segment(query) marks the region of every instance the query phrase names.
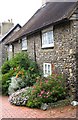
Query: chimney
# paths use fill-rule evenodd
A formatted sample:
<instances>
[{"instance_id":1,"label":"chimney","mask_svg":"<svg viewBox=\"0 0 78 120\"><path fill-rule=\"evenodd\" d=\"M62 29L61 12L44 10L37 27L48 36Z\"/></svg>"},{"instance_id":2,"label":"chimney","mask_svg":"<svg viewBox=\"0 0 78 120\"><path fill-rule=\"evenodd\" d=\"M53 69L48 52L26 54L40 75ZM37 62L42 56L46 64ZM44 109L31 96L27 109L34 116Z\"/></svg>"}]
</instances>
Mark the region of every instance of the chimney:
<instances>
[{"instance_id":1,"label":"chimney","mask_svg":"<svg viewBox=\"0 0 78 120\"><path fill-rule=\"evenodd\" d=\"M8 18L8 22L2 22L1 31L2 31L2 35L6 34L14 25L13 21L12 23L12 18L10 21Z\"/></svg>"}]
</instances>

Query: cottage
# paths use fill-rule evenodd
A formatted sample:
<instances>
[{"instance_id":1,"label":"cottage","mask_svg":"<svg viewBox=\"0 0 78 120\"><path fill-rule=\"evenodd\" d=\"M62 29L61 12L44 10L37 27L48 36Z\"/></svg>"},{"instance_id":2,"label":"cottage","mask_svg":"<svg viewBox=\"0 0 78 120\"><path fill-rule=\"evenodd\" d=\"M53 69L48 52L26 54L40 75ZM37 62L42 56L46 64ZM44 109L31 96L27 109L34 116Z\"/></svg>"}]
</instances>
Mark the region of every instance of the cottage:
<instances>
[{"instance_id":1,"label":"cottage","mask_svg":"<svg viewBox=\"0 0 78 120\"><path fill-rule=\"evenodd\" d=\"M11 43L14 47L14 54L21 50L26 51L27 51L31 59L35 60L38 64L40 69L42 70L45 77L52 74L54 72L58 71L66 75L67 79L67 82L70 88L70 94L74 97L78 95L74 93L77 93L76 88L78 83L77 82L78 76L77 71L78 73L78 63L77 65L78 57L78 2L49 2L45 4L31 17L31 18L19 31L10 38L6 44L9 45L11 45Z\"/></svg>"},{"instance_id":2,"label":"cottage","mask_svg":"<svg viewBox=\"0 0 78 120\"><path fill-rule=\"evenodd\" d=\"M7 46L5 44L15 33L17 31L22 27L18 24L15 26L11 26L10 24L8 32L7 30L7 26L5 24L4 33L3 35L2 33L2 37L0 39L0 68L4 62L7 58ZM8 49L11 51L11 45ZM11 54L8 56L11 57ZM5 33L5 31L6 31L6 32Z\"/></svg>"}]
</instances>

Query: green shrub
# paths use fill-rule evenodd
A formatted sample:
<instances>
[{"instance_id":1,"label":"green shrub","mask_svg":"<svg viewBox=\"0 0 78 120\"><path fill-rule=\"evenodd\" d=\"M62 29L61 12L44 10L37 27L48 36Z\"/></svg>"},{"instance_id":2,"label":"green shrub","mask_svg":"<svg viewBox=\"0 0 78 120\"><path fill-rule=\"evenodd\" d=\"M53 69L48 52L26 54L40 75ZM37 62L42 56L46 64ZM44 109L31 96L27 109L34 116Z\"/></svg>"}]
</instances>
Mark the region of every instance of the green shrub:
<instances>
[{"instance_id":1,"label":"green shrub","mask_svg":"<svg viewBox=\"0 0 78 120\"><path fill-rule=\"evenodd\" d=\"M3 65L1 69L2 74L8 73L11 67L10 66L9 61L6 61Z\"/></svg>"},{"instance_id":2,"label":"green shrub","mask_svg":"<svg viewBox=\"0 0 78 120\"><path fill-rule=\"evenodd\" d=\"M23 89L21 88L25 88L26 85L24 80L23 80L19 77L20 78L12 77L11 79L11 83L9 84L8 93L10 95L18 90Z\"/></svg>"},{"instance_id":3,"label":"green shrub","mask_svg":"<svg viewBox=\"0 0 78 120\"><path fill-rule=\"evenodd\" d=\"M13 75L14 76L16 76L16 78L20 77L23 81L25 83L25 87L30 86L32 86L36 81L36 77L40 76L40 75L37 64L35 63L37 62L35 62L30 59L29 58L27 53L22 52L17 54L16 55L16 56L9 61L11 68L13 68L15 71Z\"/></svg>"},{"instance_id":4,"label":"green shrub","mask_svg":"<svg viewBox=\"0 0 78 120\"><path fill-rule=\"evenodd\" d=\"M0 79L0 95L2 95L2 79Z\"/></svg>"},{"instance_id":5,"label":"green shrub","mask_svg":"<svg viewBox=\"0 0 78 120\"><path fill-rule=\"evenodd\" d=\"M26 59L25 62L27 63L22 62L22 64L20 64L20 61L18 65L18 66L14 68L15 71L13 75L17 77L16 78L20 77L23 81L24 83L25 81L25 87L30 86L32 86L36 81L36 79L39 75L40 77L40 71L39 73L38 67L36 63L37 62L34 62L27 57L24 58ZM20 55L21 57L21 52L18 56ZM25 53L22 55L23 56ZM22 58L23 60L23 57ZM13 60L12 61L13 63Z\"/></svg>"},{"instance_id":6,"label":"green shrub","mask_svg":"<svg viewBox=\"0 0 78 120\"><path fill-rule=\"evenodd\" d=\"M18 53L13 57L15 58L13 58L9 61L10 63L11 68L15 68L19 66L20 68L24 68L26 71L28 69L30 62L30 60L27 53L21 52L22 53Z\"/></svg>"},{"instance_id":7,"label":"green shrub","mask_svg":"<svg viewBox=\"0 0 78 120\"><path fill-rule=\"evenodd\" d=\"M7 73L3 75L2 76L2 82L1 80L2 86L2 94L4 95L8 95L8 90L9 84L11 81L11 76L13 75L14 71L15 70L10 70L9 73Z\"/></svg>"},{"instance_id":8,"label":"green shrub","mask_svg":"<svg viewBox=\"0 0 78 120\"><path fill-rule=\"evenodd\" d=\"M33 86L34 83L35 85L36 79L39 75L35 73L31 74L30 73L30 72L23 69L21 69L16 75L16 77L12 77L11 79L11 83L9 85L9 89L8 87L9 93L10 94L11 94L19 89L19 90L28 86ZM15 74L14 72L13 76Z\"/></svg>"},{"instance_id":9,"label":"green shrub","mask_svg":"<svg viewBox=\"0 0 78 120\"><path fill-rule=\"evenodd\" d=\"M60 75L51 75L53 76L49 76L48 78L39 78L33 87L33 89L30 96L29 97L29 101L28 99L27 106L29 107L33 107L34 108L35 107L40 108L42 103L49 103L53 102L53 103L58 101L61 100L65 99L66 95L66 88L64 82L65 84L64 78Z\"/></svg>"},{"instance_id":10,"label":"green shrub","mask_svg":"<svg viewBox=\"0 0 78 120\"><path fill-rule=\"evenodd\" d=\"M39 72L37 64L31 60L29 58L27 53L22 52L17 54L12 59L4 63L2 67L2 73L4 74L2 80L3 78L2 83L3 94L4 93L6 93L8 89L9 85L9 84L11 81L11 77L14 76L19 79L22 81L19 81L18 79L19 85L19 89L29 86L31 86L36 82L36 78L40 75ZM11 70L12 72L13 70L13 74L12 74L9 76ZM14 89L15 92L18 88L17 87L12 89ZM10 91L12 86L13 87L14 86L10 85ZM12 83L13 85L13 82Z\"/></svg>"},{"instance_id":11,"label":"green shrub","mask_svg":"<svg viewBox=\"0 0 78 120\"><path fill-rule=\"evenodd\" d=\"M23 79L25 82L26 86L33 86L35 84L37 77L41 76L40 75L38 71L34 71L32 74L32 72L28 70L28 71L25 72L25 77Z\"/></svg>"}]
</instances>

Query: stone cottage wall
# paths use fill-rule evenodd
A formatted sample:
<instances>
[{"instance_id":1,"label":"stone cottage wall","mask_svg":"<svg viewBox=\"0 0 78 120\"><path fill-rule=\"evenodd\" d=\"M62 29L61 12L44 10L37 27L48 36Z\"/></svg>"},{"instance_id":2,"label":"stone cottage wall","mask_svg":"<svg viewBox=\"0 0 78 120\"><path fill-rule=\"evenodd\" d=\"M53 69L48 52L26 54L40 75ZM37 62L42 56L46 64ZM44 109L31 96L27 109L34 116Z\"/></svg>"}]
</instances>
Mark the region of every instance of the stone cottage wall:
<instances>
[{"instance_id":1,"label":"stone cottage wall","mask_svg":"<svg viewBox=\"0 0 78 120\"><path fill-rule=\"evenodd\" d=\"M54 48L43 49L41 46L41 37L40 33L35 34L34 36L28 37L28 52L30 57L35 60L36 57L36 60L41 70L43 70L43 63L46 62L52 63L55 67L57 71L58 71L65 74L66 75L68 84L71 90L70 89L70 94L72 94L72 98L73 98L75 93L75 89L76 73L76 56L75 58L76 52L76 29L75 29L73 21L67 23L67 22L60 25L54 26ZM34 51L35 49L35 53ZM35 58L34 56L35 54Z\"/></svg>"},{"instance_id":2,"label":"stone cottage wall","mask_svg":"<svg viewBox=\"0 0 78 120\"><path fill-rule=\"evenodd\" d=\"M75 26L74 24L76 31L76 98L78 101L78 21L76 21L74 22Z\"/></svg>"},{"instance_id":3,"label":"stone cottage wall","mask_svg":"<svg viewBox=\"0 0 78 120\"><path fill-rule=\"evenodd\" d=\"M6 39L2 42L1 41L0 46L2 45L1 49L0 47L1 50L0 54L0 58L2 62L1 61L0 68L4 62L5 62L8 57L8 53L7 49L8 49L6 45L5 45L8 40L13 36L16 31L20 29L18 26Z\"/></svg>"}]
</instances>

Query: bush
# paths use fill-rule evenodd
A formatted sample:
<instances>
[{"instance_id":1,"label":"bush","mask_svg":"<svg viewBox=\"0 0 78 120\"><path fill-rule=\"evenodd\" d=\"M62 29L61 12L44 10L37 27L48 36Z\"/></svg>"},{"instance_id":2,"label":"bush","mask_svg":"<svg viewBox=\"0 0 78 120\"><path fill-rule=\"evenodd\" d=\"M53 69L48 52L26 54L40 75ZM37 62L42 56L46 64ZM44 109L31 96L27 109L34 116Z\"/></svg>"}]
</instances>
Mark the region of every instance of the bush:
<instances>
[{"instance_id":1,"label":"bush","mask_svg":"<svg viewBox=\"0 0 78 120\"><path fill-rule=\"evenodd\" d=\"M58 101L61 100L65 99L66 95L66 88L64 82L64 78L60 75L51 75L53 76L49 76L48 78L39 78L33 87L33 89L30 96L29 95L29 99L26 105L29 107L35 108L34 107L40 108L42 103L49 103L53 102L53 103Z\"/></svg>"},{"instance_id":2,"label":"bush","mask_svg":"<svg viewBox=\"0 0 78 120\"><path fill-rule=\"evenodd\" d=\"M22 82L26 83L24 84L25 86L23 87L32 86L36 81L36 77L40 76L40 75L37 64L35 63L37 62L32 62L34 61L30 60L27 53L22 52L22 53L15 54L17 55L9 61L10 65L14 70L15 71L13 75L14 77L15 75L17 79L19 76L22 80Z\"/></svg>"},{"instance_id":3,"label":"bush","mask_svg":"<svg viewBox=\"0 0 78 120\"><path fill-rule=\"evenodd\" d=\"M24 88L25 88L25 81L24 81L20 78L12 77L11 79L11 83L9 84L8 93L10 95L16 91L21 89Z\"/></svg>"},{"instance_id":4,"label":"bush","mask_svg":"<svg viewBox=\"0 0 78 120\"><path fill-rule=\"evenodd\" d=\"M22 53L18 53L13 57L15 58L13 58L9 61L10 63L11 68L17 68L19 65L20 68L24 68L26 71L28 69L30 62L30 60L27 53L21 52Z\"/></svg>"},{"instance_id":5,"label":"bush","mask_svg":"<svg viewBox=\"0 0 78 120\"><path fill-rule=\"evenodd\" d=\"M15 105L22 106L26 106L26 104L29 98L29 94L31 93L32 87L27 87L25 88L24 88L15 92L11 95L10 94L9 101L10 103Z\"/></svg>"},{"instance_id":6,"label":"bush","mask_svg":"<svg viewBox=\"0 0 78 120\"><path fill-rule=\"evenodd\" d=\"M22 69L17 73L16 77L12 77L11 79L11 83L9 85L8 92L9 90L9 95L13 93L18 90L19 90L28 86L32 86L36 81L36 78L39 76L37 74L33 73L33 75L29 74L31 73L27 71L27 72L23 69Z\"/></svg>"},{"instance_id":7,"label":"bush","mask_svg":"<svg viewBox=\"0 0 78 120\"><path fill-rule=\"evenodd\" d=\"M9 63L9 61L6 61L3 65L1 69L2 74L8 73L11 67Z\"/></svg>"},{"instance_id":8,"label":"bush","mask_svg":"<svg viewBox=\"0 0 78 120\"><path fill-rule=\"evenodd\" d=\"M8 90L9 84L11 81L11 76L13 75L14 71L15 70L10 70L9 73L7 73L3 75L2 76L2 81L1 79L2 87L2 94L4 95L8 95Z\"/></svg>"},{"instance_id":9,"label":"bush","mask_svg":"<svg viewBox=\"0 0 78 120\"><path fill-rule=\"evenodd\" d=\"M27 53L22 52L17 54L16 55L15 57L10 60L4 63L4 65L2 67L2 72L4 75L3 74L2 85L3 93L7 93L8 88L8 86L10 91L9 92L18 90L19 89L29 86L32 86L36 81L36 77L40 76L39 75L39 72L37 64L31 60L29 58ZM9 85L10 81L11 83L11 78L12 76L16 77L18 80L17 79L18 86L17 88L16 84L14 89L12 84L14 84L13 79L12 82L10 85L10 88ZM10 73L10 71L13 71L13 74L11 74ZM17 81L15 80L14 80L15 82ZM9 73L10 75L9 77Z\"/></svg>"}]
</instances>

